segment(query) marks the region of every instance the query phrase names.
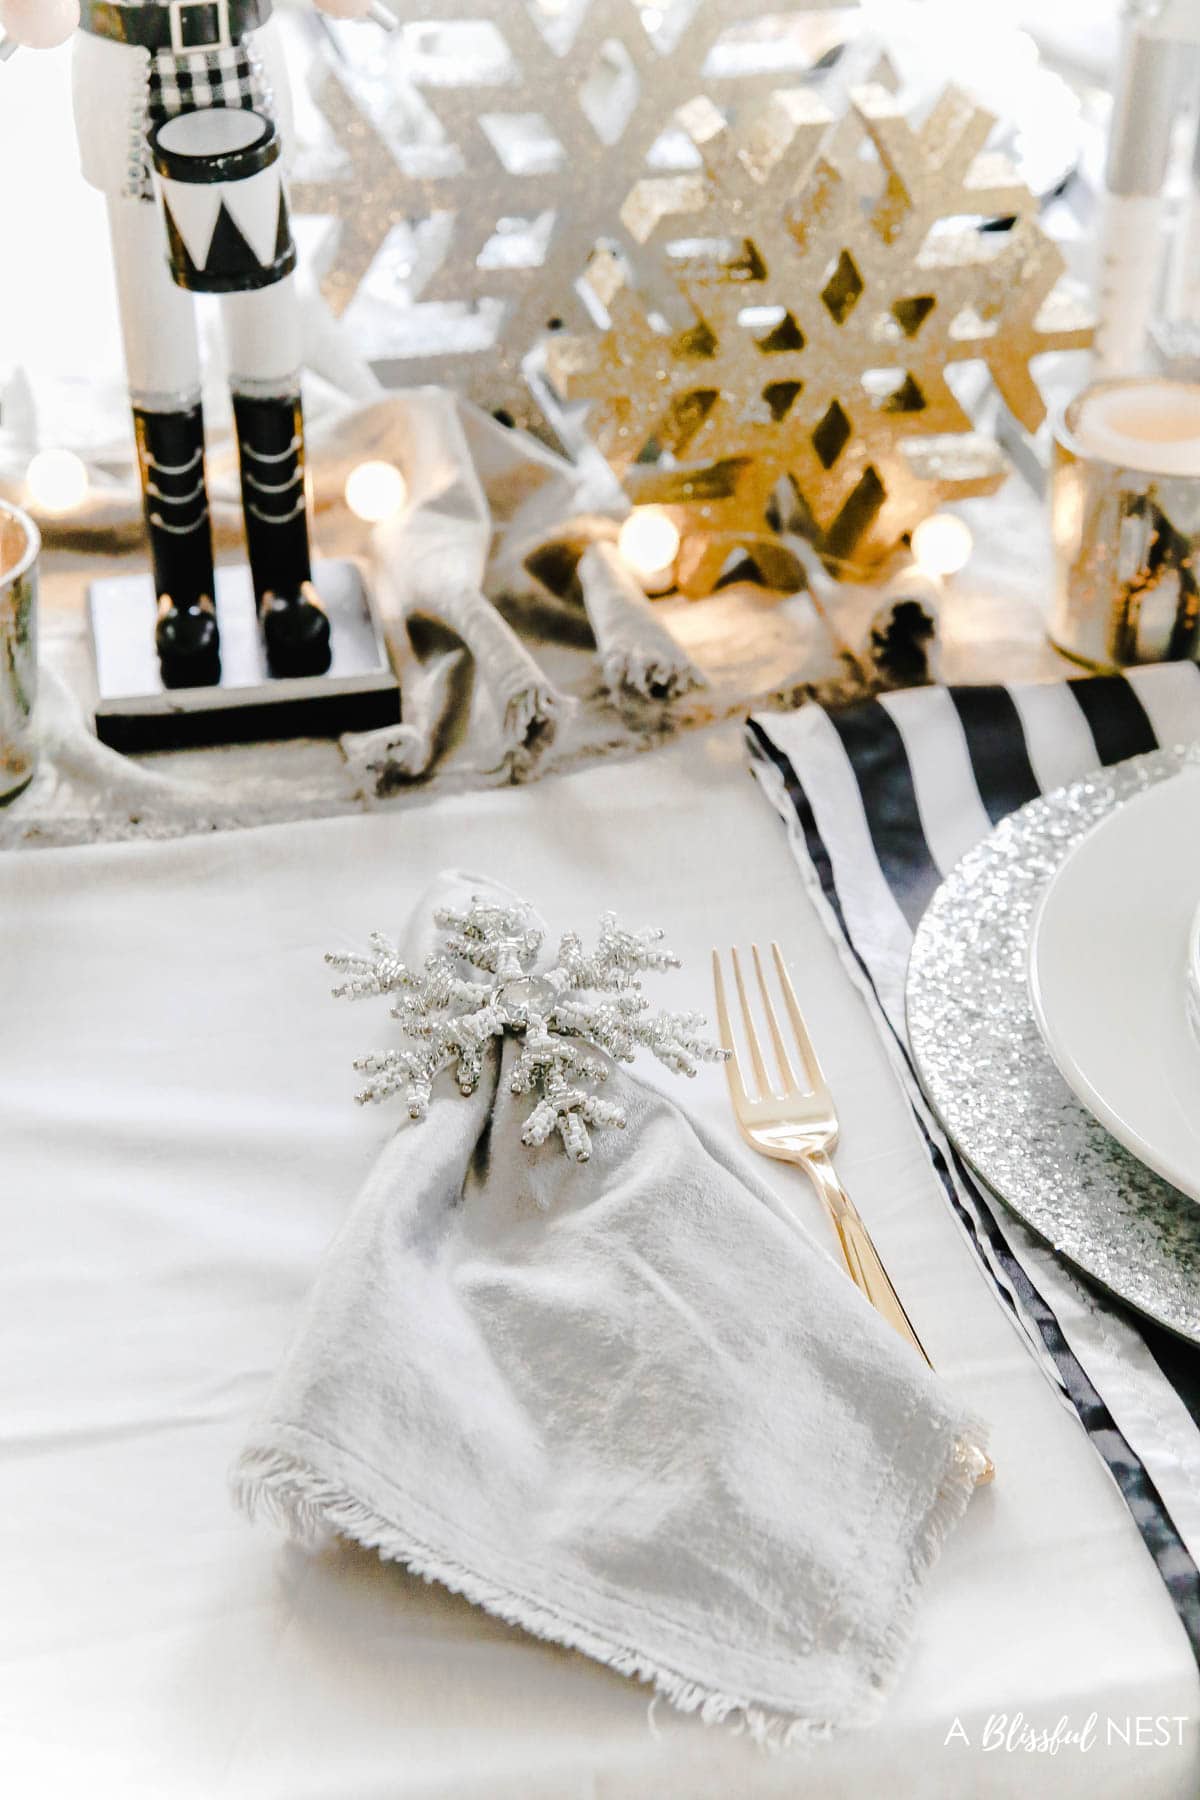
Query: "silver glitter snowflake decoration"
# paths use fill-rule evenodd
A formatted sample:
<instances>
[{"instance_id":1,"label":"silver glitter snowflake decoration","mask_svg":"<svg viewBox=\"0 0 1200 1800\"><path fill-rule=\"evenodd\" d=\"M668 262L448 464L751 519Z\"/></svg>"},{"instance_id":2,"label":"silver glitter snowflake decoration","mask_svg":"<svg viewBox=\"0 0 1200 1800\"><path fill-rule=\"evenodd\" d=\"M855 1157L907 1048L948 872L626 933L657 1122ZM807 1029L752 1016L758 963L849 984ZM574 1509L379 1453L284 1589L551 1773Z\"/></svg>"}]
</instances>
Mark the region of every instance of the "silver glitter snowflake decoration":
<instances>
[{"instance_id":1,"label":"silver glitter snowflake decoration","mask_svg":"<svg viewBox=\"0 0 1200 1800\"><path fill-rule=\"evenodd\" d=\"M403 1091L411 1119L425 1118L435 1080L444 1069L453 1069L461 1092L469 1095L478 1085L490 1044L510 1033L523 1041L509 1080L513 1094L536 1096L521 1133L527 1146L542 1145L557 1130L571 1159L586 1162L592 1150L591 1127L626 1126L624 1109L595 1091L608 1077L607 1057L627 1063L644 1047L673 1072L694 1076L701 1061L721 1061L725 1053L707 1039L702 1014L653 1011L642 992L642 975L679 967L678 959L662 945L662 931L624 931L611 913L602 917L597 947L589 953L576 933L563 935L552 967L537 969L545 935L528 904L491 904L475 897L466 913L444 908L434 915L444 940L420 970L409 968L384 934L371 934L371 955L327 955L327 963L347 976L334 997L397 996L392 1009L409 1042L400 1048L362 1058L353 1065L369 1078L357 1100L376 1103Z\"/></svg>"}]
</instances>

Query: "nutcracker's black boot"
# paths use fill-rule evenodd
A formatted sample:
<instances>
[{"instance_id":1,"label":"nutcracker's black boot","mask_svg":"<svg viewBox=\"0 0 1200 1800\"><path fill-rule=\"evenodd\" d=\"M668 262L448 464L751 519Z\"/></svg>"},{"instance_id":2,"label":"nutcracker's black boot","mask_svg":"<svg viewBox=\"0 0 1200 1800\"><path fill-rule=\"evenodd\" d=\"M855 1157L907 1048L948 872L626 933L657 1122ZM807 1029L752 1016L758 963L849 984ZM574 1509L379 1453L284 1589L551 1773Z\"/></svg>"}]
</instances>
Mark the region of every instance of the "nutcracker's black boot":
<instances>
[{"instance_id":1,"label":"nutcracker's black boot","mask_svg":"<svg viewBox=\"0 0 1200 1800\"><path fill-rule=\"evenodd\" d=\"M324 673L331 662L330 624L312 582L306 507L303 420L299 397L263 398L234 394L234 407L238 438L244 517L251 569L270 671L279 677Z\"/></svg>"},{"instance_id":2,"label":"nutcracker's black boot","mask_svg":"<svg viewBox=\"0 0 1200 1800\"><path fill-rule=\"evenodd\" d=\"M220 679L219 639L214 604L214 572L211 527L205 484L203 418L200 405L185 409L160 412L134 408L134 421L145 517L150 543L158 608L155 640L163 683L169 687L212 685Z\"/></svg>"}]
</instances>

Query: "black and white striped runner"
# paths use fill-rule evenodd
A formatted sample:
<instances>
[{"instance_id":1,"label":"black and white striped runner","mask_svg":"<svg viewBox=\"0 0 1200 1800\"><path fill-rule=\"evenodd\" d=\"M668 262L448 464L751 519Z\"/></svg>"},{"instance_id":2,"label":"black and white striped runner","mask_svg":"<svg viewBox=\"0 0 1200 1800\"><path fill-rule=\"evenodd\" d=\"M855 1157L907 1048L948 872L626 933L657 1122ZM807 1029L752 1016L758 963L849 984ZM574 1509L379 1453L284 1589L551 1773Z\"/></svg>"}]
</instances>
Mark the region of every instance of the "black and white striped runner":
<instances>
[{"instance_id":1,"label":"black and white striped runner","mask_svg":"<svg viewBox=\"0 0 1200 1800\"><path fill-rule=\"evenodd\" d=\"M1096 769L1156 747L1200 740L1200 668L1182 663L1057 684L911 689L834 714L815 705L750 721L757 776L781 813L810 892L885 1038L953 1213L1012 1319L1112 1473L1200 1658L1200 1352L1145 1322L1139 1323L1089 1287L988 1195L957 1156L924 1102L908 1052L904 1023L904 978L915 925L938 885L959 859L1015 808Z\"/></svg>"}]
</instances>

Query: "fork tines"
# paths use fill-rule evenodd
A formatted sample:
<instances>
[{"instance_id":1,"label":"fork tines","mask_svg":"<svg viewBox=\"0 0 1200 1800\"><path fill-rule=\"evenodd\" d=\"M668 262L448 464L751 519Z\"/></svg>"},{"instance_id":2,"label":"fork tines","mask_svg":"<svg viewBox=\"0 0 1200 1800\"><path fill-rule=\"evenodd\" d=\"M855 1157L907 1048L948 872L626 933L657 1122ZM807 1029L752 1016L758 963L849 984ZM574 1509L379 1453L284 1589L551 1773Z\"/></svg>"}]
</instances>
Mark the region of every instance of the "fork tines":
<instances>
[{"instance_id":1,"label":"fork tines","mask_svg":"<svg viewBox=\"0 0 1200 1800\"><path fill-rule=\"evenodd\" d=\"M784 1004L807 1079L803 1087L795 1074L756 943L751 950L763 1015L769 1031L778 1072L778 1081L771 1082L743 974L742 963L736 946L730 954L751 1070L757 1091L753 1096L748 1092L745 1069L739 1053L730 1018L720 954L713 950L713 970L718 1026L722 1044L731 1054L726 1066L735 1100L747 1106L770 1099L805 1093L824 1095L829 1092L817 1055L801 1015L791 979L778 942L772 941L770 948Z\"/></svg>"}]
</instances>

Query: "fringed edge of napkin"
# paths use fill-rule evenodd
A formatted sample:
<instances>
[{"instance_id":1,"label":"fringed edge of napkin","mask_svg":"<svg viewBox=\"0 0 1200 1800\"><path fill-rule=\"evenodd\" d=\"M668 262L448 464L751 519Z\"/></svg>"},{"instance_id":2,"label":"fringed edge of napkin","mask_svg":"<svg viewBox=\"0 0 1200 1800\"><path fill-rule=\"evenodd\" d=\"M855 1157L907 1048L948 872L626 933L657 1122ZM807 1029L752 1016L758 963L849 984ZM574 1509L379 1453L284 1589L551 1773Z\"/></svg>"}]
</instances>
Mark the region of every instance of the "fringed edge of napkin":
<instances>
[{"instance_id":1,"label":"fringed edge of napkin","mask_svg":"<svg viewBox=\"0 0 1200 1800\"><path fill-rule=\"evenodd\" d=\"M580 558L577 573L587 616L595 636L604 684L612 698L618 699L622 690L651 701L669 703L707 685L705 677L663 624L612 543L599 541L589 546Z\"/></svg>"},{"instance_id":2,"label":"fringed edge of napkin","mask_svg":"<svg viewBox=\"0 0 1200 1800\"><path fill-rule=\"evenodd\" d=\"M340 1536L399 1564L426 1583L441 1585L495 1617L539 1639L582 1654L617 1673L645 1683L680 1713L697 1714L705 1725L724 1725L766 1749L781 1750L824 1742L844 1727L863 1728L873 1723L882 1711L911 1639L916 1604L922 1580L936 1562L946 1538L966 1510L986 1462L988 1430L984 1422L968 1416L947 1460L935 1498L914 1547L895 1619L884 1635L884 1665L868 1706L839 1723L809 1718L716 1691L625 1645L616 1643L541 1602L520 1594L435 1551L379 1515L300 1458L281 1451L247 1449L239 1459L230 1478L235 1502L251 1521L262 1516L303 1548L316 1551Z\"/></svg>"},{"instance_id":3,"label":"fringed edge of napkin","mask_svg":"<svg viewBox=\"0 0 1200 1800\"><path fill-rule=\"evenodd\" d=\"M405 609L405 619L425 617L453 632L472 659L474 688L485 704L497 763L492 772L515 784L532 778L576 703L555 686L483 592L467 583L451 581L439 590L437 599L414 598ZM423 674L416 659L407 659L402 671L404 723L346 735L339 740L355 775L378 798L387 798L405 784L427 775L432 765L463 651L443 653Z\"/></svg>"},{"instance_id":4,"label":"fringed edge of napkin","mask_svg":"<svg viewBox=\"0 0 1200 1800\"><path fill-rule=\"evenodd\" d=\"M429 569L422 576L421 599L410 604L410 615L425 614L454 631L468 647L475 662L476 680L490 695L497 717L501 759L513 780L527 779L546 750L553 744L562 718L572 710L569 698L558 690L482 590L466 582L439 582Z\"/></svg>"}]
</instances>

